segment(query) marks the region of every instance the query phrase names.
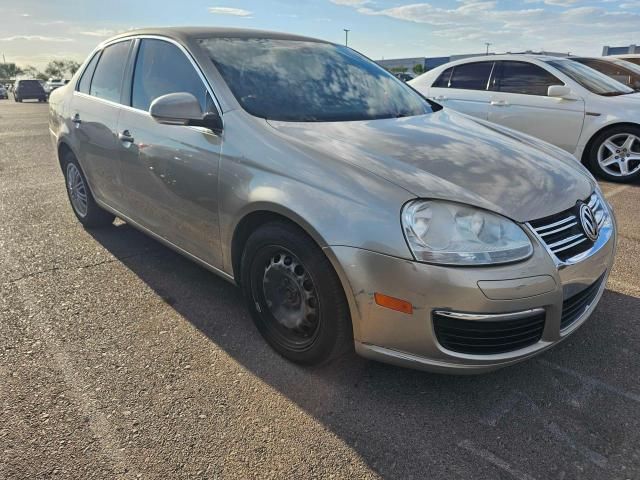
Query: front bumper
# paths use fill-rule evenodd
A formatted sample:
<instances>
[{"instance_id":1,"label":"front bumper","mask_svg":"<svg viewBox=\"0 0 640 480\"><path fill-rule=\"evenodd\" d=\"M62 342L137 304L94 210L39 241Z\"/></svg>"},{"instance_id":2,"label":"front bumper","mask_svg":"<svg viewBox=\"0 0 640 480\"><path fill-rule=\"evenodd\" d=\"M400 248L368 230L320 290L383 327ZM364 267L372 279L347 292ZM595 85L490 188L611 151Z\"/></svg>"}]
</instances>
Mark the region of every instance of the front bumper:
<instances>
[{"instance_id":1,"label":"front bumper","mask_svg":"<svg viewBox=\"0 0 640 480\"><path fill-rule=\"evenodd\" d=\"M530 259L513 265L468 268L430 265L388 256L365 250L341 246L327 247L327 253L337 266L349 300L354 328L355 347L358 354L368 358L407 367L439 372L458 373L482 373L522 361L538 354L565 339L580 327L590 316L602 296L615 254L616 234L615 220L609 207L612 223L611 227L603 231L594 248L577 263L566 265L555 261L542 244L531 234L535 254ZM432 316L434 311L465 312L484 315L508 314L543 308L545 318L544 325L539 341L525 347L504 353L490 354L466 354L445 349L437 339ZM594 285L603 276L597 291L578 318L562 330L561 323L564 300ZM375 292L406 300L413 305L413 314L406 314L379 306L374 299Z\"/></svg>"}]
</instances>

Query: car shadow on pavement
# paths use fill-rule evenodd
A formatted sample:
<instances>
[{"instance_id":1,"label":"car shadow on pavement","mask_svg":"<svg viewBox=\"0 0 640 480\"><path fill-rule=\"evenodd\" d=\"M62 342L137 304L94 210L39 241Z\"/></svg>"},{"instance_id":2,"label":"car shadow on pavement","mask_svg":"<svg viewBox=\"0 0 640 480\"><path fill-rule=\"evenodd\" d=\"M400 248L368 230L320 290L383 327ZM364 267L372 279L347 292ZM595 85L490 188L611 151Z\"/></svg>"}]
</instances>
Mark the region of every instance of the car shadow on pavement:
<instances>
[{"instance_id":1,"label":"car shadow on pavement","mask_svg":"<svg viewBox=\"0 0 640 480\"><path fill-rule=\"evenodd\" d=\"M639 468L632 458L623 456L626 448L640 444L640 403L638 374L627 375L629 365L637 364L640 340L635 320L640 309L640 299L607 290L595 315L572 338L538 358L488 375L463 377L439 375L394 367L362 359L352 354L322 368L303 368L285 361L267 346L253 325L239 289L126 225L120 224L112 228L90 231L91 235L182 316L252 374L282 394L330 430L382 478L398 478L611 478L622 466L630 479Z\"/></svg>"}]
</instances>

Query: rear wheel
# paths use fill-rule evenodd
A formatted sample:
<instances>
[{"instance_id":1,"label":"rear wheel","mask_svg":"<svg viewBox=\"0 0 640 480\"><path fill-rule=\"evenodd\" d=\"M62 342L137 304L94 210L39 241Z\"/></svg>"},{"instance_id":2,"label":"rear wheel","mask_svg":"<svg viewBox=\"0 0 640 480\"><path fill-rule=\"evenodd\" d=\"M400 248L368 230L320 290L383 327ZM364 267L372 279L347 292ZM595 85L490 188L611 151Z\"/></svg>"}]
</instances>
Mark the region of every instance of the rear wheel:
<instances>
[{"instance_id":1,"label":"rear wheel","mask_svg":"<svg viewBox=\"0 0 640 480\"><path fill-rule=\"evenodd\" d=\"M338 277L329 261L313 240L295 226L282 222L274 222L259 228L248 239L241 261L241 280L243 292L255 324L268 343L281 355L294 362L311 365L321 364L336 358L351 349L353 344L351 320L345 295Z\"/></svg>"},{"instance_id":2,"label":"rear wheel","mask_svg":"<svg viewBox=\"0 0 640 480\"><path fill-rule=\"evenodd\" d=\"M102 227L112 224L115 216L98 206L94 199L82 170L75 157L72 153L68 152L64 155L63 162L63 169L68 197L75 215L82 224L86 227Z\"/></svg>"},{"instance_id":3,"label":"rear wheel","mask_svg":"<svg viewBox=\"0 0 640 480\"><path fill-rule=\"evenodd\" d=\"M592 172L604 179L611 181L624 183L633 181L640 178L640 127L630 126L619 126L604 131L595 138L589 153L589 166Z\"/></svg>"}]
</instances>

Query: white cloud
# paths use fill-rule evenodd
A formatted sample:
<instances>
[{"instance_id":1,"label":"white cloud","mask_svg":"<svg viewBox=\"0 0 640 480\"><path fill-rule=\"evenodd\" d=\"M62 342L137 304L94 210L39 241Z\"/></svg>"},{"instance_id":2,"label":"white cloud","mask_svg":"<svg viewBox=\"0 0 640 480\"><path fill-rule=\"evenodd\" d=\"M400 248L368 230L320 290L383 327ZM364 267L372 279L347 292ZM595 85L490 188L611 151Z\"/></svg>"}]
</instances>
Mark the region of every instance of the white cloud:
<instances>
[{"instance_id":1,"label":"white cloud","mask_svg":"<svg viewBox=\"0 0 640 480\"><path fill-rule=\"evenodd\" d=\"M55 42L73 42L74 40L70 38L54 37L45 36L37 35L17 35L8 37L0 38L0 41L6 42L21 41L32 41Z\"/></svg>"},{"instance_id":2,"label":"white cloud","mask_svg":"<svg viewBox=\"0 0 640 480\"><path fill-rule=\"evenodd\" d=\"M388 8L375 8L375 4L352 1L352 7L362 14L388 17L424 25L426 37L436 41L431 42L432 47L427 54L472 52L482 50L485 42L491 42L497 51L514 51L530 49L599 55L603 45L628 44L640 24L640 11L634 11L633 7L622 10L612 3L595 6L582 6L579 0L542 0L525 2L531 7L508 8L495 1L479 0L460 0L443 8L427 3L409 3ZM626 4L634 6L639 0L627 0ZM446 40L446 44L437 41L438 37ZM330 0L336 2L348 2L351 0ZM554 4L553 8L544 6Z\"/></svg>"},{"instance_id":3,"label":"white cloud","mask_svg":"<svg viewBox=\"0 0 640 480\"><path fill-rule=\"evenodd\" d=\"M108 37L114 35L119 32L114 30L106 29L98 29L96 30L87 30L78 32L79 34L87 36L100 37Z\"/></svg>"},{"instance_id":4,"label":"white cloud","mask_svg":"<svg viewBox=\"0 0 640 480\"><path fill-rule=\"evenodd\" d=\"M244 9L229 7L209 7L208 9L209 13L221 15L226 15L244 17L248 17L252 15L252 12Z\"/></svg>"},{"instance_id":5,"label":"white cloud","mask_svg":"<svg viewBox=\"0 0 640 480\"><path fill-rule=\"evenodd\" d=\"M337 5L356 6L364 5L364 4L368 3L368 0L330 0L332 4L333 3Z\"/></svg>"}]
</instances>

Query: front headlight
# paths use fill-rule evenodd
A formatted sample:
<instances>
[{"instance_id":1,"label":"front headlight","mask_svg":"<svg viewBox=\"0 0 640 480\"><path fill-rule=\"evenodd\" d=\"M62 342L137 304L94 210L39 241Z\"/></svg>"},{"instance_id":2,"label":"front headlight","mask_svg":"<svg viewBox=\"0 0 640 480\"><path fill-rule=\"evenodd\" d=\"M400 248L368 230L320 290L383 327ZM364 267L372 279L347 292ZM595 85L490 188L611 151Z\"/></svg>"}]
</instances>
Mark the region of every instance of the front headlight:
<instances>
[{"instance_id":1,"label":"front headlight","mask_svg":"<svg viewBox=\"0 0 640 480\"><path fill-rule=\"evenodd\" d=\"M506 218L481 209L451 202L426 200L415 200L406 204L402 212L402 225L409 246L416 260L429 263L467 266L497 264L527 259L533 252L531 241L520 226Z\"/></svg>"}]
</instances>

